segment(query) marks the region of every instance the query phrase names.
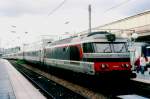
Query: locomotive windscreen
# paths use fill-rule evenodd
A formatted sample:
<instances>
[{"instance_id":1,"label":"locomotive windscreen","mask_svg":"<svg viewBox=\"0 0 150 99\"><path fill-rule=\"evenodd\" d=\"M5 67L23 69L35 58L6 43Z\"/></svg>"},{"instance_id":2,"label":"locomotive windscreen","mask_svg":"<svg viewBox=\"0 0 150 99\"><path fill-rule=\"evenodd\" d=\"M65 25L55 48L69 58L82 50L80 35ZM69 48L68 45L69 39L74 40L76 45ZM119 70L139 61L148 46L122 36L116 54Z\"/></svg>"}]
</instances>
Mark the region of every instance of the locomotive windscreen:
<instances>
[{"instance_id":1,"label":"locomotive windscreen","mask_svg":"<svg viewBox=\"0 0 150 99\"><path fill-rule=\"evenodd\" d=\"M150 46L149 46L147 47L146 48L146 56L150 56Z\"/></svg>"},{"instance_id":2,"label":"locomotive windscreen","mask_svg":"<svg viewBox=\"0 0 150 99\"><path fill-rule=\"evenodd\" d=\"M127 46L125 42L101 42L99 43L87 43L83 45L83 49L85 53L94 53L92 52L97 53L124 53L128 51L127 48Z\"/></svg>"}]
</instances>

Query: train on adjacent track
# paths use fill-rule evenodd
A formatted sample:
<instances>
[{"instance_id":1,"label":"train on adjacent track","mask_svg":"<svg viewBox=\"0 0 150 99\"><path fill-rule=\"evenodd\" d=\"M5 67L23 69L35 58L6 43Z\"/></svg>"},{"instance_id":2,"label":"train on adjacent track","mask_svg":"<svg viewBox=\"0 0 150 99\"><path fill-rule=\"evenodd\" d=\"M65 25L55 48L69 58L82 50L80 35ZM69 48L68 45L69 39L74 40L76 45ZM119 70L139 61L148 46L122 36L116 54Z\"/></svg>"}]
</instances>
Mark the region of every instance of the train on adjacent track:
<instances>
[{"instance_id":1,"label":"train on adjacent track","mask_svg":"<svg viewBox=\"0 0 150 99\"><path fill-rule=\"evenodd\" d=\"M131 60L131 64L134 65L136 64L137 67L137 63L136 63L143 54L146 59L146 67L150 67L150 42L145 42L147 41L144 42L134 42L134 44L132 44L132 48L129 48L129 49L131 53L130 52ZM136 69L135 66L134 69Z\"/></svg>"},{"instance_id":2,"label":"train on adjacent track","mask_svg":"<svg viewBox=\"0 0 150 99\"><path fill-rule=\"evenodd\" d=\"M44 67L46 65L47 69L49 69L53 67L59 68L83 74L96 76L109 75L116 75L115 77L119 76L127 78L135 77L135 74L132 73L130 61L130 54L128 50L128 44L127 39L119 37L116 37L115 35L108 32L102 31L98 31L100 32L95 32L78 36L75 36L68 38L56 41L50 42L45 46L42 45L42 48L38 49L31 50L3 56L6 58L21 59L23 59L29 62L35 63L46 64L42 66Z\"/></svg>"}]
</instances>

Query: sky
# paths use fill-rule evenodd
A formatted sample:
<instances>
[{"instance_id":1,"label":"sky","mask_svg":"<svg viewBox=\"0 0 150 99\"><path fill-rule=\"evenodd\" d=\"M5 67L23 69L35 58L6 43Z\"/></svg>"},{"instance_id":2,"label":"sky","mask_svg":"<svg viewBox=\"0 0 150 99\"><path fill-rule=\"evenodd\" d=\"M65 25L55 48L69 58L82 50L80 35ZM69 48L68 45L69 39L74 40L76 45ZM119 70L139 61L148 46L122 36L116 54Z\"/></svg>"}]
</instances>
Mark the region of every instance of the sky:
<instances>
[{"instance_id":1,"label":"sky","mask_svg":"<svg viewBox=\"0 0 150 99\"><path fill-rule=\"evenodd\" d=\"M0 47L6 47L4 48L12 47L23 44L24 43L29 43L34 42L40 40L40 38L59 37L72 35L74 34L88 29L88 5L91 4L92 8L92 27L95 27L111 22L127 17L146 11L150 10L150 0L0 0Z\"/></svg>"}]
</instances>

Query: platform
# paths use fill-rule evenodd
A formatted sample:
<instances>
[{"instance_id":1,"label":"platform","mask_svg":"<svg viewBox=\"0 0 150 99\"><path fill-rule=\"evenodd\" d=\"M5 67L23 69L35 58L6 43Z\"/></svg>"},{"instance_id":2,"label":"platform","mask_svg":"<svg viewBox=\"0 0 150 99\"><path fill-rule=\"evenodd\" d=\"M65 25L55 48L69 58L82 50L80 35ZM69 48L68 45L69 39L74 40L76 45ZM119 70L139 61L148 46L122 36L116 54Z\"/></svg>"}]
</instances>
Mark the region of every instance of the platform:
<instances>
[{"instance_id":1,"label":"platform","mask_svg":"<svg viewBox=\"0 0 150 99\"><path fill-rule=\"evenodd\" d=\"M141 72L137 73L138 72L133 72L136 73L137 77L133 79L132 80L145 83L150 84L150 69L147 70L147 72L146 70L144 74L141 74Z\"/></svg>"},{"instance_id":2,"label":"platform","mask_svg":"<svg viewBox=\"0 0 150 99\"><path fill-rule=\"evenodd\" d=\"M131 95L123 95L117 96L118 98L123 99L149 99L138 95L133 95L135 94Z\"/></svg>"},{"instance_id":3,"label":"platform","mask_svg":"<svg viewBox=\"0 0 150 99\"><path fill-rule=\"evenodd\" d=\"M34 87L28 80L13 67L7 60L1 59L0 60L0 99L46 99L39 91L39 90Z\"/></svg>"}]
</instances>

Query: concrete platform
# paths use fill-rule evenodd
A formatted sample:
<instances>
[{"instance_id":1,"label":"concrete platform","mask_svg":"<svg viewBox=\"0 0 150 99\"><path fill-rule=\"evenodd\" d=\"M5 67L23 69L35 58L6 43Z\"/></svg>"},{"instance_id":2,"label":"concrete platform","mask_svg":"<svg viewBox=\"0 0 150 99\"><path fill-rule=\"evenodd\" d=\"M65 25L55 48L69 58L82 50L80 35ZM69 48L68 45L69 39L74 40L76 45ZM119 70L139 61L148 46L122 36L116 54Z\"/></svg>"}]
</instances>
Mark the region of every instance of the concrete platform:
<instances>
[{"instance_id":1,"label":"concrete platform","mask_svg":"<svg viewBox=\"0 0 150 99\"><path fill-rule=\"evenodd\" d=\"M43 96L39 91L39 90L34 87L28 80L13 67L7 60L1 59L0 60L0 99L45 99L47 98Z\"/></svg>"},{"instance_id":2,"label":"concrete platform","mask_svg":"<svg viewBox=\"0 0 150 99\"><path fill-rule=\"evenodd\" d=\"M146 70L144 74L141 74L141 72L137 73L138 72L133 72L136 73L137 77L133 79L132 80L145 83L150 84L150 69L147 70L147 72Z\"/></svg>"},{"instance_id":3,"label":"concrete platform","mask_svg":"<svg viewBox=\"0 0 150 99\"><path fill-rule=\"evenodd\" d=\"M149 99L138 95L133 95L135 94L131 95L123 95L117 96L118 98L123 99Z\"/></svg>"}]
</instances>

